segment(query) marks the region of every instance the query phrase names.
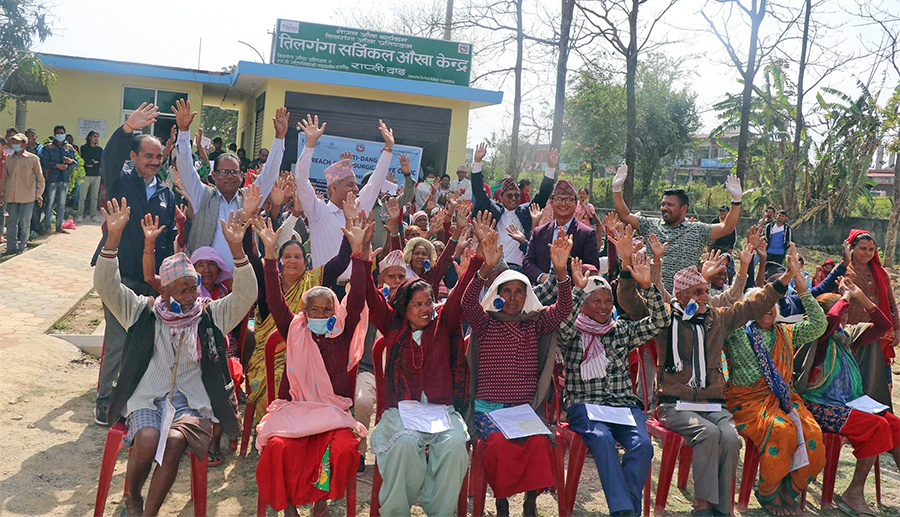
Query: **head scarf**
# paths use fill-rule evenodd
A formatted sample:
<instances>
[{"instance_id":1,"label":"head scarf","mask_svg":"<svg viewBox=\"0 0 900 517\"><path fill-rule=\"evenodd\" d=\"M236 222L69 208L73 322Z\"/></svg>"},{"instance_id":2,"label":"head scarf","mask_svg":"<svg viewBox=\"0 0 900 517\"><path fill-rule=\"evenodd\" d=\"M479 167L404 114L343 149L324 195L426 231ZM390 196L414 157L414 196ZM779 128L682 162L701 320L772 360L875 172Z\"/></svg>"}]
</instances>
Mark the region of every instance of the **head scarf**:
<instances>
[{"instance_id":1,"label":"head scarf","mask_svg":"<svg viewBox=\"0 0 900 517\"><path fill-rule=\"evenodd\" d=\"M421 237L416 237L408 241L403 252L403 257L404 261L407 265L407 278L419 278L412 270L411 266L409 266L412 260L412 256L414 251L417 246L424 246L428 252L431 264L431 268L435 266L437 258L436 252L432 243L426 239Z\"/></svg>"},{"instance_id":2,"label":"head scarf","mask_svg":"<svg viewBox=\"0 0 900 517\"><path fill-rule=\"evenodd\" d=\"M196 249L190 258L191 263L195 265L198 261L207 260L215 262L220 271L219 277L216 279L216 283L221 283L233 277L232 271L228 268L221 256L215 249L210 246L204 246Z\"/></svg>"},{"instance_id":3,"label":"head scarf","mask_svg":"<svg viewBox=\"0 0 900 517\"><path fill-rule=\"evenodd\" d=\"M556 185L552 193L553 196L569 196L576 197L576 192L573 185L570 181L566 180L559 180Z\"/></svg>"},{"instance_id":4,"label":"head scarf","mask_svg":"<svg viewBox=\"0 0 900 517\"><path fill-rule=\"evenodd\" d=\"M347 177L355 176L350 159L345 159L333 163L326 168L323 173L326 179L327 185L330 185Z\"/></svg>"},{"instance_id":5,"label":"head scarf","mask_svg":"<svg viewBox=\"0 0 900 517\"><path fill-rule=\"evenodd\" d=\"M285 363L290 386L291 401L279 399L268 406L266 415L257 427L257 448L261 451L270 437L275 436L294 438L309 436L340 428L350 428L362 435L366 434L365 428L350 415L351 399L335 394L326 366L312 333L308 328L305 313L300 312L295 315L288 332ZM336 323L333 330L325 339L331 339L342 335L344 331L353 332L350 343L350 350L347 371L351 371L362 357L366 328L367 314L363 313L360 322L355 329L344 329L347 314L346 305L350 292L342 304L329 288L335 312ZM303 294L302 301L306 305L311 288Z\"/></svg>"},{"instance_id":6,"label":"head scarf","mask_svg":"<svg viewBox=\"0 0 900 517\"><path fill-rule=\"evenodd\" d=\"M869 266L878 289L879 296L877 301L877 305L885 315L891 315L890 301L892 292L888 274L882 266L877 248L869 264ZM883 358L887 362L896 355L892 346L895 334L893 327L880 340ZM861 235L867 235L875 242L874 235L870 232L866 230L856 229L852 229L845 241L852 244L854 239Z\"/></svg>"},{"instance_id":7,"label":"head scarf","mask_svg":"<svg viewBox=\"0 0 900 517\"><path fill-rule=\"evenodd\" d=\"M428 218L428 214L423 210L420 210L416 212L415 212L412 217L410 222L415 223L416 220L421 217L425 217L427 222Z\"/></svg>"},{"instance_id":8,"label":"head scarf","mask_svg":"<svg viewBox=\"0 0 900 517\"><path fill-rule=\"evenodd\" d=\"M520 281L525 285L526 291L526 299L523 308L523 312L527 314L543 308L543 304L539 300L536 295L530 287L530 282L527 276L512 269L508 269L499 275L487 291L482 301L482 306L486 312L490 313L495 312L501 312L494 305L495 300L498 296L499 288L504 284L510 281Z\"/></svg>"},{"instance_id":9,"label":"head scarf","mask_svg":"<svg viewBox=\"0 0 900 517\"><path fill-rule=\"evenodd\" d=\"M698 284L707 284L707 282L698 270L696 266L690 266L679 271L674 275L673 282L673 292L676 294Z\"/></svg>"},{"instance_id":10,"label":"head scarf","mask_svg":"<svg viewBox=\"0 0 900 517\"><path fill-rule=\"evenodd\" d=\"M197 278L197 273L193 265L185 253L178 253L163 260L159 270L161 284L164 288L180 278L189 277Z\"/></svg>"}]
</instances>

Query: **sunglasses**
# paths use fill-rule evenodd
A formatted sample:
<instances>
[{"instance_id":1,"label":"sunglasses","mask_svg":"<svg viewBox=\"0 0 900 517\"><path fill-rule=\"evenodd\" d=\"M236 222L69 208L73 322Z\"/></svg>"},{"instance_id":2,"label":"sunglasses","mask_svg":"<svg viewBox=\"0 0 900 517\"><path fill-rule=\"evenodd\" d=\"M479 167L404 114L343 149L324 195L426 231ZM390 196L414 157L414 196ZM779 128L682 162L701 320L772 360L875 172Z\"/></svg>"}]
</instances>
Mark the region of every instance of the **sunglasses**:
<instances>
[{"instance_id":1,"label":"sunglasses","mask_svg":"<svg viewBox=\"0 0 900 517\"><path fill-rule=\"evenodd\" d=\"M518 192L509 192L504 194L504 197L508 199L519 199L522 195Z\"/></svg>"}]
</instances>

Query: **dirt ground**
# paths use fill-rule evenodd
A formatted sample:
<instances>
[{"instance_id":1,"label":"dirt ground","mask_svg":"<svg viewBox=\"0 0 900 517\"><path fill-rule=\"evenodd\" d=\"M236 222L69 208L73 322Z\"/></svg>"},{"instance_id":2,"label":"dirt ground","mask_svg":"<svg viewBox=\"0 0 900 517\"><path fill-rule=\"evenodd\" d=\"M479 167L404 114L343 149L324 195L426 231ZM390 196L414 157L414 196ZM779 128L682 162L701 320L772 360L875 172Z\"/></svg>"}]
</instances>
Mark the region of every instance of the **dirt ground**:
<instances>
[{"instance_id":1,"label":"dirt ground","mask_svg":"<svg viewBox=\"0 0 900 517\"><path fill-rule=\"evenodd\" d=\"M55 323L48 333L52 335L64 334L90 335L103 320L104 316L102 304L98 295L92 290L64 317Z\"/></svg>"}]
</instances>

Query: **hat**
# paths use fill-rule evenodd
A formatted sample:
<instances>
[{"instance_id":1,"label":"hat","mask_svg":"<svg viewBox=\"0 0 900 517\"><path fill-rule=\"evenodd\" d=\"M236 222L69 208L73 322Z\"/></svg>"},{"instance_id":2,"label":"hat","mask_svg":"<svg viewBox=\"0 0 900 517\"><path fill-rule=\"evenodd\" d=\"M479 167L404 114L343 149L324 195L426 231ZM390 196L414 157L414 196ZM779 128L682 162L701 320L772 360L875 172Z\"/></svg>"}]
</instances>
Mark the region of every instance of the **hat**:
<instances>
[{"instance_id":1,"label":"hat","mask_svg":"<svg viewBox=\"0 0 900 517\"><path fill-rule=\"evenodd\" d=\"M589 278L588 277L586 286L583 290L585 295L589 295L596 291L601 290L606 290L612 293L612 288L606 279L600 276L593 276Z\"/></svg>"},{"instance_id":2,"label":"hat","mask_svg":"<svg viewBox=\"0 0 900 517\"><path fill-rule=\"evenodd\" d=\"M730 210L728 206L724 205L723 205L719 207L719 211L726 211L726 212Z\"/></svg>"},{"instance_id":3,"label":"hat","mask_svg":"<svg viewBox=\"0 0 900 517\"><path fill-rule=\"evenodd\" d=\"M406 264L403 259L403 252L400 250L393 250L383 259L379 262L378 266L380 272L384 272L387 268L396 267L405 268Z\"/></svg>"},{"instance_id":4,"label":"hat","mask_svg":"<svg viewBox=\"0 0 900 517\"><path fill-rule=\"evenodd\" d=\"M506 175L501 181L501 185L499 191L501 196L508 191L518 191L519 189L518 185L515 180L515 179L508 175Z\"/></svg>"},{"instance_id":5,"label":"hat","mask_svg":"<svg viewBox=\"0 0 900 517\"><path fill-rule=\"evenodd\" d=\"M233 274L224 261L220 254L215 249L210 246L203 246L194 251L190 258L192 264L196 265L196 263L203 260L207 260L215 262L221 272L215 282L220 283L228 279L232 278Z\"/></svg>"},{"instance_id":6,"label":"hat","mask_svg":"<svg viewBox=\"0 0 900 517\"><path fill-rule=\"evenodd\" d=\"M27 138L24 134L20 133L16 133L9 138L9 142L11 143L14 141L23 143L27 143Z\"/></svg>"},{"instance_id":7,"label":"hat","mask_svg":"<svg viewBox=\"0 0 900 517\"><path fill-rule=\"evenodd\" d=\"M423 210L419 210L412 215L411 222L415 223L416 220L420 217L424 217L428 220L428 214Z\"/></svg>"},{"instance_id":8,"label":"hat","mask_svg":"<svg viewBox=\"0 0 900 517\"><path fill-rule=\"evenodd\" d=\"M345 159L333 163L324 170L324 175L328 185L330 185L347 177L355 176L350 159Z\"/></svg>"},{"instance_id":9,"label":"hat","mask_svg":"<svg viewBox=\"0 0 900 517\"><path fill-rule=\"evenodd\" d=\"M691 266L678 271L674 276L673 281L674 293L676 294L698 284L707 284L707 282L698 270L696 266Z\"/></svg>"},{"instance_id":10,"label":"hat","mask_svg":"<svg viewBox=\"0 0 900 517\"><path fill-rule=\"evenodd\" d=\"M556 185L552 193L554 195L552 196L569 195L575 198L576 192L573 185L570 181L566 180L559 180Z\"/></svg>"},{"instance_id":11,"label":"hat","mask_svg":"<svg viewBox=\"0 0 900 517\"><path fill-rule=\"evenodd\" d=\"M177 280L182 278L189 277L197 278L197 273L193 265L185 253L178 253L163 260L159 270L162 287L165 287Z\"/></svg>"}]
</instances>

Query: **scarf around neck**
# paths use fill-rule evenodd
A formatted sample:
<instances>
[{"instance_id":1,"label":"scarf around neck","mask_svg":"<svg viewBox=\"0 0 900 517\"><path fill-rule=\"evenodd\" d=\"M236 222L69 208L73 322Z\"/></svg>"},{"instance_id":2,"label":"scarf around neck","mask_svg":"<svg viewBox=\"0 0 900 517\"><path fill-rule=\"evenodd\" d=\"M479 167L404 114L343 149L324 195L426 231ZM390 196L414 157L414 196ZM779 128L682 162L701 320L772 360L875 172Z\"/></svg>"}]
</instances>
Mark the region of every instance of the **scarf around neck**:
<instances>
[{"instance_id":1,"label":"scarf around neck","mask_svg":"<svg viewBox=\"0 0 900 517\"><path fill-rule=\"evenodd\" d=\"M790 413L792 409L790 401L790 391L784 379L775 366L770 353L766 347L759 327L755 322L751 321L746 324L745 331L759 366L761 373L767 384L778 399L780 408L786 413ZM776 327L774 330L776 341L787 339L783 331Z\"/></svg>"},{"instance_id":2,"label":"scarf around neck","mask_svg":"<svg viewBox=\"0 0 900 517\"><path fill-rule=\"evenodd\" d=\"M185 332L189 336L193 336L196 342L196 346L187 348L190 360L199 363L201 355L200 342L197 331L200 319L203 311L212 301L210 298L200 297L194 303L189 311L182 313L177 313L171 310L171 309L162 296L156 298L154 305L154 311L159 318L166 324L173 336L181 332Z\"/></svg>"},{"instance_id":3,"label":"scarf around neck","mask_svg":"<svg viewBox=\"0 0 900 517\"><path fill-rule=\"evenodd\" d=\"M607 323L599 323L580 312L575 319L575 327L581 332L584 357L580 366L582 380L603 379L606 375L609 361L604 346L601 341L600 337L609 333L615 328L615 321L611 316Z\"/></svg>"},{"instance_id":4,"label":"scarf around neck","mask_svg":"<svg viewBox=\"0 0 900 517\"><path fill-rule=\"evenodd\" d=\"M683 368L683 362L680 355L680 343L682 326L685 322L693 327L692 357L692 371L689 386L695 389L707 388L705 334L705 319L706 313L699 313L684 321L684 312L678 301L673 299L671 305L673 314L671 328L669 335L668 350L666 361L666 371L682 372Z\"/></svg>"}]
</instances>

